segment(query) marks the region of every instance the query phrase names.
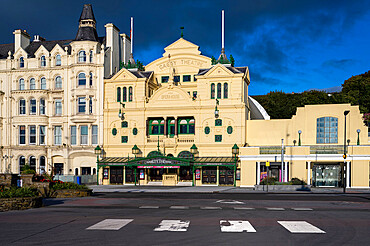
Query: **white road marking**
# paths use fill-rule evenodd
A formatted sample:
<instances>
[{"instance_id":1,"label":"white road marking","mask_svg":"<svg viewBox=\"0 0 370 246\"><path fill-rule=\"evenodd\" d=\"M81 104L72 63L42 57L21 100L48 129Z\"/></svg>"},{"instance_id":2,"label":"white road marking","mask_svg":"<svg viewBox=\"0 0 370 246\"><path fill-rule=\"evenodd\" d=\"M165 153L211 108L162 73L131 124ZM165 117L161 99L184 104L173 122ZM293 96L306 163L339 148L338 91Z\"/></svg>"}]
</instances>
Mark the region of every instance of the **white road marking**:
<instances>
[{"instance_id":1,"label":"white road marking","mask_svg":"<svg viewBox=\"0 0 370 246\"><path fill-rule=\"evenodd\" d=\"M235 210L255 210L255 208L245 207L234 207Z\"/></svg>"},{"instance_id":2,"label":"white road marking","mask_svg":"<svg viewBox=\"0 0 370 246\"><path fill-rule=\"evenodd\" d=\"M219 207L200 207L201 209L208 210L219 210L223 208Z\"/></svg>"},{"instance_id":3,"label":"white road marking","mask_svg":"<svg viewBox=\"0 0 370 246\"><path fill-rule=\"evenodd\" d=\"M311 211L314 209L310 208L292 208L293 210L298 211Z\"/></svg>"},{"instance_id":4,"label":"white road marking","mask_svg":"<svg viewBox=\"0 0 370 246\"><path fill-rule=\"evenodd\" d=\"M182 232L186 232L188 227L189 227L190 221L174 220L162 220L158 227L153 230L156 231L163 231Z\"/></svg>"},{"instance_id":5,"label":"white road marking","mask_svg":"<svg viewBox=\"0 0 370 246\"><path fill-rule=\"evenodd\" d=\"M221 232L244 232L242 231L251 232L256 232L255 228L251 225L249 221L244 221L226 220L220 220L220 226Z\"/></svg>"},{"instance_id":6,"label":"white road marking","mask_svg":"<svg viewBox=\"0 0 370 246\"><path fill-rule=\"evenodd\" d=\"M234 200L219 200L217 201L216 202L216 203L220 203L231 204L244 204L246 203Z\"/></svg>"},{"instance_id":7,"label":"white road marking","mask_svg":"<svg viewBox=\"0 0 370 246\"><path fill-rule=\"evenodd\" d=\"M316 227L305 221L277 221L278 223L284 227L289 231L292 233L326 233L326 232Z\"/></svg>"},{"instance_id":8,"label":"white road marking","mask_svg":"<svg viewBox=\"0 0 370 246\"><path fill-rule=\"evenodd\" d=\"M91 226L85 229L88 230L118 230L125 226L134 220L132 219L106 219L102 221Z\"/></svg>"},{"instance_id":9,"label":"white road marking","mask_svg":"<svg viewBox=\"0 0 370 246\"><path fill-rule=\"evenodd\" d=\"M160 207L158 206L141 206L138 208L143 209L157 209Z\"/></svg>"},{"instance_id":10,"label":"white road marking","mask_svg":"<svg viewBox=\"0 0 370 246\"><path fill-rule=\"evenodd\" d=\"M189 207L187 206L171 206L170 209L189 209Z\"/></svg>"},{"instance_id":11,"label":"white road marking","mask_svg":"<svg viewBox=\"0 0 370 246\"><path fill-rule=\"evenodd\" d=\"M266 208L267 210L278 211L283 211L286 209L282 208Z\"/></svg>"}]
</instances>

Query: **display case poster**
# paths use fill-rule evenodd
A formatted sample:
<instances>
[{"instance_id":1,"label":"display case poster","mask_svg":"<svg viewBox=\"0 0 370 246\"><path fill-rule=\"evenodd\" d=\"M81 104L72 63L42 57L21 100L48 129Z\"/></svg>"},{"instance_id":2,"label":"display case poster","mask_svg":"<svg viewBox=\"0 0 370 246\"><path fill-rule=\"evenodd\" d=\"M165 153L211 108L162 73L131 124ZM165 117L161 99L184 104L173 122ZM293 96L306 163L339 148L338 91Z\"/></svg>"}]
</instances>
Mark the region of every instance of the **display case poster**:
<instances>
[{"instance_id":1,"label":"display case poster","mask_svg":"<svg viewBox=\"0 0 370 246\"><path fill-rule=\"evenodd\" d=\"M196 176L196 180L200 180L200 170L198 169L197 168L195 172Z\"/></svg>"},{"instance_id":2,"label":"display case poster","mask_svg":"<svg viewBox=\"0 0 370 246\"><path fill-rule=\"evenodd\" d=\"M240 180L240 169L237 169L236 172L236 180Z\"/></svg>"},{"instance_id":3,"label":"display case poster","mask_svg":"<svg viewBox=\"0 0 370 246\"><path fill-rule=\"evenodd\" d=\"M267 172L261 172L260 180L262 180L266 178L267 178Z\"/></svg>"},{"instance_id":4,"label":"display case poster","mask_svg":"<svg viewBox=\"0 0 370 246\"><path fill-rule=\"evenodd\" d=\"M108 173L109 169L108 168L104 168L103 171L103 179L108 179L109 175Z\"/></svg>"},{"instance_id":5,"label":"display case poster","mask_svg":"<svg viewBox=\"0 0 370 246\"><path fill-rule=\"evenodd\" d=\"M145 175L144 170L140 170L140 180L144 180L145 179Z\"/></svg>"}]
</instances>

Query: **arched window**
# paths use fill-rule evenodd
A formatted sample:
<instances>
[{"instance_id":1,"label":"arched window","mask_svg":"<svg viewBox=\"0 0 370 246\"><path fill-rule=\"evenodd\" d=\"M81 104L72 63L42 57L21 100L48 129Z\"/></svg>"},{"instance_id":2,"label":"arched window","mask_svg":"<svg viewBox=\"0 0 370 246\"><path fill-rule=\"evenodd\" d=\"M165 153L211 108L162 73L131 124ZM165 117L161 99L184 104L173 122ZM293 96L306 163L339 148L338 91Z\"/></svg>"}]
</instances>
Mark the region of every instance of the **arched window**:
<instances>
[{"instance_id":1,"label":"arched window","mask_svg":"<svg viewBox=\"0 0 370 246\"><path fill-rule=\"evenodd\" d=\"M30 89L32 90L36 89L36 82L34 78L31 78L30 81Z\"/></svg>"},{"instance_id":2,"label":"arched window","mask_svg":"<svg viewBox=\"0 0 370 246\"><path fill-rule=\"evenodd\" d=\"M90 76L89 81L89 86L92 87L93 81L93 75L90 71L90 75L89 73Z\"/></svg>"},{"instance_id":3,"label":"arched window","mask_svg":"<svg viewBox=\"0 0 370 246\"><path fill-rule=\"evenodd\" d=\"M19 81L19 90L25 90L25 83L23 78L22 77Z\"/></svg>"},{"instance_id":4,"label":"arched window","mask_svg":"<svg viewBox=\"0 0 370 246\"><path fill-rule=\"evenodd\" d=\"M149 134L152 135L163 135L164 133L164 120L162 119L154 119L149 121L149 130L150 128Z\"/></svg>"},{"instance_id":5,"label":"arched window","mask_svg":"<svg viewBox=\"0 0 370 246\"><path fill-rule=\"evenodd\" d=\"M90 53L89 60L91 64L93 61L93 50L90 50Z\"/></svg>"},{"instance_id":6,"label":"arched window","mask_svg":"<svg viewBox=\"0 0 370 246\"><path fill-rule=\"evenodd\" d=\"M322 118L317 118L317 143L338 143L338 118L334 117L320 117Z\"/></svg>"},{"instance_id":7,"label":"arched window","mask_svg":"<svg viewBox=\"0 0 370 246\"><path fill-rule=\"evenodd\" d=\"M219 84L218 82L217 87L217 98L220 99L222 95L221 89L222 91L221 87L222 87L220 82Z\"/></svg>"},{"instance_id":8,"label":"arched window","mask_svg":"<svg viewBox=\"0 0 370 246\"><path fill-rule=\"evenodd\" d=\"M78 62L86 62L86 52L82 50L80 52L79 50L78 57Z\"/></svg>"},{"instance_id":9,"label":"arched window","mask_svg":"<svg viewBox=\"0 0 370 246\"><path fill-rule=\"evenodd\" d=\"M227 99L228 97L228 83L224 83L224 99Z\"/></svg>"},{"instance_id":10,"label":"arched window","mask_svg":"<svg viewBox=\"0 0 370 246\"><path fill-rule=\"evenodd\" d=\"M129 101L130 103L133 99L133 89L131 85L129 88Z\"/></svg>"},{"instance_id":11,"label":"arched window","mask_svg":"<svg viewBox=\"0 0 370 246\"><path fill-rule=\"evenodd\" d=\"M41 56L41 67L45 67L46 65L46 57L45 56Z\"/></svg>"},{"instance_id":12,"label":"arched window","mask_svg":"<svg viewBox=\"0 0 370 246\"><path fill-rule=\"evenodd\" d=\"M46 160L44 156L41 156L39 160L39 172L40 174L44 174L46 171Z\"/></svg>"},{"instance_id":13,"label":"arched window","mask_svg":"<svg viewBox=\"0 0 370 246\"><path fill-rule=\"evenodd\" d=\"M178 119L179 130L179 134L195 134L195 120L192 118L184 118L182 119Z\"/></svg>"},{"instance_id":14,"label":"arched window","mask_svg":"<svg viewBox=\"0 0 370 246\"><path fill-rule=\"evenodd\" d=\"M213 82L211 85L211 99L215 99L215 85Z\"/></svg>"},{"instance_id":15,"label":"arched window","mask_svg":"<svg viewBox=\"0 0 370 246\"><path fill-rule=\"evenodd\" d=\"M55 60L56 58L56 63L55 64L56 66L60 66L61 64L61 55L59 54L57 54Z\"/></svg>"},{"instance_id":16,"label":"arched window","mask_svg":"<svg viewBox=\"0 0 370 246\"><path fill-rule=\"evenodd\" d=\"M119 87L117 87L117 102L121 102L121 88Z\"/></svg>"},{"instance_id":17,"label":"arched window","mask_svg":"<svg viewBox=\"0 0 370 246\"><path fill-rule=\"evenodd\" d=\"M29 111L31 115L35 115L36 113L36 98L35 100L34 98L30 100L30 106L29 104L30 108L30 111Z\"/></svg>"},{"instance_id":18,"label":"arched window","mask_svg":"<svg viewBox=\"0 0 370 246\"><path fill-rule=\"evenodd\" d=\"M24 156L20 156L19 159L19 167L20 173L22 171L25 165L25 157Z\"/></svg>"},{"instance_id":19,"label":"arched window","mask_svg":"<svg viewBox=\"0 0 370 246\"><path fill-rule=\"evenodd\" d=\"M86 86L86 77L85 73L80 73L78 76L78 86Z\"/></svg>"},{"instance_id":20,"label":"arched window","mask_svg":"<svg viewBox=\"0 0 370 246\"><path fill-rule=\"evenodd\" d=\"M34 156L30 156L29 159L29 163L30 169L37 171L36 170L36 158Z\"/></svg>"},{"instance_id":21,"label":"arched window","mask_svg":"<svg viewBox=\"0 0 370 246\"><path fill-rule=\"evenodd\" d=\"M44 77L42 78L41 79L41 83L39 84L41 84L40 88L42 89L46 89L46 78Z\"/></svg>"},{"instance_id":22,"label":"arched window","mask_svg":"<svg viewBox=\"0 0 370 246\"><path fill-rule=\"evenodd\" d=\"M25 115L26 113L26 101L25 99L21 99L19 102L19 114L21 115Z\"/></svg>"},{"instance_id":23,"label":"arched window","mask_svg":"<svg viewBox=\"0 0 370 246\"><path fill-rule=\"evenodd\" d=\"M127 100L127 88L125 87L124 86L122 90L123 98L123 102L126 102Z\"/></svg>"},{"instance_id":24,"label":"arched window","mask_svg":"<svg viewBox=\"0 0 370 246\"><path fill-rule=\"evenodd\" d=\"M55 79L55 89L62 89L62 80L61 76L57 76Z\"/></svg>"},{"instance_id":25,"label":"arched window","mask_svg":"<svg viewBox=\"0 0 370 246\"><path fill-rule=\"evenodd\" d=\"M46 111L45 100L46 99L42 98L40 100L40 115L45 115Z\"/></svg>"},{"instance_id":26,"label":"arched window","mask_svg":"<svg viewBox=\"0 0 370 246\"><path fill-rule=\"evenodd\" d=\"M25 58L21 57L20 56L19 63L20 68L23 68L24 66L24 59Z\"/></svg>"}]
</instances>

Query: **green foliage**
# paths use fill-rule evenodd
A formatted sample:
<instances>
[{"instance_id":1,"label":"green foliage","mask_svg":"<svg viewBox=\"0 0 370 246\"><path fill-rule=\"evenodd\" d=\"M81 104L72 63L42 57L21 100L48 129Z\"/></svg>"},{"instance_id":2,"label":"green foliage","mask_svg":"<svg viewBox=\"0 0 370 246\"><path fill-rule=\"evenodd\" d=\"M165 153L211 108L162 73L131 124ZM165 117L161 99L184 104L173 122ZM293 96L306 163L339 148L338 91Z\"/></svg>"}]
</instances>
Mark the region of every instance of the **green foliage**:
<instances>
[{"instance_id":1,"label":"green foliage","mask_svg":"<svg viewBox=\"0 0 370 246\"><path fill-rule=\"evenodd\" d=\"M359 105L361 114L362 113L370 113L370 71L366 72L366 73L354 76L344 81L342 85L342 92L347 101L351 103L353 105Z\"/></svg>"},{"instance_id":2,"label":"green foliage","mask_svg":"<svg viewBox=\"0 0 370 246\"><path fill-rule=\"evenodd\" d=\"M212 56L211 59L212 65L215 65L217 62L214 56Z\"/></svg>"},{"instance_id":3,"label":"green foliage","mask_svg":"<svg viewBox=\"0 0 370 246\"><path fill-rule=\"evenodd\" d=\"M0 191L0 198L5 198L22 197L33 197L38 195L38 191L36 189L26 188L10 187L12 188L1 190Z\"/></svg>"},{"instance_id":4,"label":"green foliage","mask_svg":"<svg viewBox=\"0 0 370 246\"><path fill-rule=\"evenodd\" d=\"M145 70L144 67L143 63L138 60L137 59L136 64L131 64L131 63L130 59L126 65L124 62L121 62L120 65L120 69L124 68L123 67L127 69L136 68L138 68L138 70L143 71Z\"/></svg>"},{"instance_id":5,"label":"green foliage","mask_svg":"<svg viewBox=\"0 0 370 246\"><path fill-rule=\"evenodd\" d=\"M86 189L88 188L84 185L80 185L75 183L67 182L63 182L65 183L56 183L52 184L51 188L55 190L70 189L75 189L79 190L80 189Z\"/></svg>"},{"instance_id":6,"label":"green foliage","mask_svg":"<svg viewBox=\"0 0 370 246\"><path fill-rule=\"evenodd\" d=\"M292 178L290 182L288 182L292 185L305 185L308 184L304 181L298 178Z\"/></svg>"},{"instance_id":7,"label":"green foliage","mask_svg":"<svg viewBox=\"0 0 370 246\"><path fill-rule=\"evenodd\" d=\"M29 165L28 166L27 164L23 166L21 172L21 174L34 174L36 173L35 170L31 169Z\"/></svg>"},{"instance_id":8,"label":"green foliage","mask_svg":"<svg viewBox=\"0 0 370 246\"><path fill-rule=\"evenodd\" d=\"M269 177L267 181L267 177L263 179L260 183L262 185L266 185L268 180L268 184L270 185L274 185L277 181L278 180L274 177Z\"/></svg>"},{"instance_id":9,"label":"green foliage","mask_svg":"<svg viewBox=\"0 0 370 246\"><path fill-rule=\"evenodd\" d=\"M234 68L235 60L231 54L230 53L229 61L230 59L231 66L233 66Z\"/></svg>"}]
</instances>

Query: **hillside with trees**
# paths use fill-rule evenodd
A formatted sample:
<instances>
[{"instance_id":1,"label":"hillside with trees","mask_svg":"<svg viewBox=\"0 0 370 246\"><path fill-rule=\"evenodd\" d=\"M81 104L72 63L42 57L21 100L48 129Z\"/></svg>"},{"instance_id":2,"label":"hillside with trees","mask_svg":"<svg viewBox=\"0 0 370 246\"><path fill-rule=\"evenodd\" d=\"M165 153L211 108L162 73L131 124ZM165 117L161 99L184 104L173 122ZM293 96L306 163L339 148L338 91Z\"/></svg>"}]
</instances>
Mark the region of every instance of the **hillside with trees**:
<instances>
[{"instance_id":1,"label":"hillside with trees","mask_svg":"<svg viewBox=\"0 0 370 246\"><path fill-rule=\"evenodd\" d=\"M361 114L370 113L370 71L366 72L366 73L354 76L346 80L342 85L342 91L335 93L328 93L324 91L320 91L314 90L301 93L285 93L281 91L276 91L268 93L267 95L253 96L265 109L272 119L290 119L296 112L296 108L312 104L334 104L349 103L352 105L359 105Z\"/></svg>"}]
</instances>

